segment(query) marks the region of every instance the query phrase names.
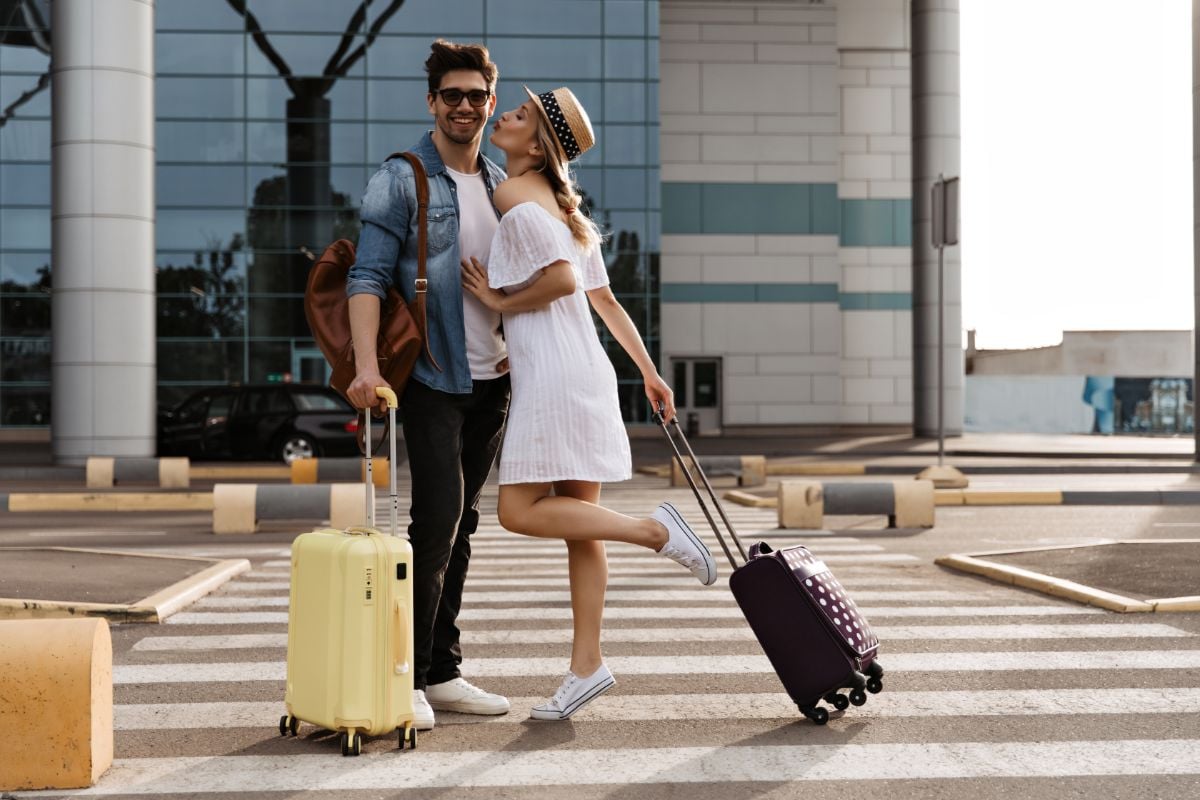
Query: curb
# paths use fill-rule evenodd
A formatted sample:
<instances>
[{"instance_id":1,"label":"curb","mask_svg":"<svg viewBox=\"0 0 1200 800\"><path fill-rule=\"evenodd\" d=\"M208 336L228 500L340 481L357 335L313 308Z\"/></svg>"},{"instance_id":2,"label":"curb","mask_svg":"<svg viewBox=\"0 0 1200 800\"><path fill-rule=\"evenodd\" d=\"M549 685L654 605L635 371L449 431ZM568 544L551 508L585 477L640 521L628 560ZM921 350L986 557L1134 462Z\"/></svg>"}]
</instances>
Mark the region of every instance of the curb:
<instances>
[{"instance_id":1,"label":"curb","mask_svg":"<svg viewBox=\"0 0 1200 800\"><path fill-rule=\"evenodd\" d=\"M250 570L252 564L246 559L213 560L209 558L64 547L12 548L97 553L143 558L209 562L211 566L134 603L126 604L112 604L14 598L0 598L0 619L58 618L84 616L99 616L115 622L159 623L192 602L212 592L237 575Z\"/></svg>"},{"instance_id":2,"label":"curb","mask_svg":"<svg viewBox=\"0 0 1200 800\"><path fill-rule=\"evenodd\" d=\"M1122 544L1172 543L1200 541L1187 539L1167 540L1144 539L1095 542L1090 544L1053 546L1020 550L991 551L972 554L957 554L936 558L934 564L1001 582L1121 613L1139 613L1200 611L1200 596L1188 596L1141 600L1018 567L986 560L985 556L1038 552Z\"/></svg>"},{"instance_id":3,"label":"curb","mask_svg":"<svg viewBox=\"0 0 1200 800\"><path fill-rule=\"evenodd\" d=\"M105 511L136 512L143 511L211 511L213 507L212 493L45 493L22 493L0 494L0 512L20 513L25 512L72 512Z\"/></svg>"}]
</instances>

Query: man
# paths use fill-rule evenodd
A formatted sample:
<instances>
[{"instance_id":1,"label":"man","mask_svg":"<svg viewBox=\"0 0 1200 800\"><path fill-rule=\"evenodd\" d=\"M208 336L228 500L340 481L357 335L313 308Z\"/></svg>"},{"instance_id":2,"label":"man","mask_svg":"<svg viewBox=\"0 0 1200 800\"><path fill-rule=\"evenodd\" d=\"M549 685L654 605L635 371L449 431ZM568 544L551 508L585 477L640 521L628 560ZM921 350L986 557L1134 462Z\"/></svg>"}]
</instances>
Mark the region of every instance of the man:
<instances>
[{"instance_id":1,"label":"man","mask_svg":"<svg viewBox=\"0 0 1200 800\"><path fill-rule=\"evenodd\" d=\"M423 353L401 398L403 429L412 479L409 535L414 553L414 725L422 731L434 728L434 709L490 715L507 713L509 700L475 687L461 676L460 632L456 625L471 551L469 538L479 524L478 501L500 444L510 396L506 354L498 315L461 290L460 259L474 257L485 263L500 216L492 203L493 188L506 177L502 170L479 152L487 120L495 110L498 70L484 47L437 40L425 65L429 88L427 104L436 126L413 149L424 165L429 181L427 257L428 346L436 365ZM386 384L378 372L375 348L379 325L380 300L392 284L411 302L417 268L416 190L411 165L399 157L386 162L368 183L360 209L362 225L355 265L350 269L347 292L358 373L347 393L359 409L378 405L373 389Z\"/></svg>"}]
</instances>

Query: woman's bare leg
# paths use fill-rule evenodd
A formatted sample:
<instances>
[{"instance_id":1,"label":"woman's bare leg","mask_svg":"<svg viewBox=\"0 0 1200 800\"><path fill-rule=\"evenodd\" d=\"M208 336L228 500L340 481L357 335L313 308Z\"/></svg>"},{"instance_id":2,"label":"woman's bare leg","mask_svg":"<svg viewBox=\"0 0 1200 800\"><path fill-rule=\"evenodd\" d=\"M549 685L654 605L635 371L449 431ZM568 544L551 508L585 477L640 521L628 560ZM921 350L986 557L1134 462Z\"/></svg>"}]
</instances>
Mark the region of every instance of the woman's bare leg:
<instances>
[{"instance_id":1,"label":"woman's bare leg","mask_svg":"<svg viewBox=\"0 0 1200 800\"><path fill-rule=\"evenodd\" d=\"M620 541L659 550L668 542L668 532L662 524L653 519L637 519L602 507L595 503L572 496L550 495L551 483L502 485L499 491L498 514L501 525L510 531L539 537L564 539L568 541ZM558 485L587 484L583 482L567 481Z\"/></svg>"},{"instance_id":2,"label":"woman's bare leg","mask_svg":"<svg viewBox=\"0 0 1200 800\"><path fill-rule=\"evenodd\" d=\"M576 675L586 677L592 675L602 662L601 645L601 629L608 573L604 542L596 540L567 541L570 586L573 621L573 643L570 669ZM555 482L555 496L574 499L593 504L598 504L601 484L581 481Z\"/></svg>"}]
</instances>

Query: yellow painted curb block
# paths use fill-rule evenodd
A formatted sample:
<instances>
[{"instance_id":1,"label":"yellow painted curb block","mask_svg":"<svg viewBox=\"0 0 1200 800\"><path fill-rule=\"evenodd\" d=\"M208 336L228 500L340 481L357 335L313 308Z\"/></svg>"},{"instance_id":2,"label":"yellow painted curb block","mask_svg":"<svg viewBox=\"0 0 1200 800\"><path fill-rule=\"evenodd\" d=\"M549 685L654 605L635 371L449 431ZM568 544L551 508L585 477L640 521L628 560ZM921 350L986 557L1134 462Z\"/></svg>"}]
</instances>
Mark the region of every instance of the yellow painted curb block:
<instances>
[{"instance_id":1,"label":"yellow painted curb block","mask_svg":"<svg viewBox=\"0 0 1200 800\"><path fill-rule=\"evenodd\" d=\"M54 547L50 548L16 548L92 553L118 554L149 559L163 558L208 562L211 566L149 596L128 605L17 598L0 598L0 620L17 619L41 619L87 617L101 617L116 622L134 622L157 623L218 588L237 575L250 570L252 564L246 559L215 560L210 558L76 548Z\"/></svg>"},{"instance_id":2,"label":"yellow painted curb block","mask_svg":"<svg viewBox=\"0 0 1200 800\"><path fill-rule=\"evenodd\" d=\"M1015 506L1034 505L1061 505L1063 501L1062 492L1057 490L1030 490L1026 491L996 490L968 490L961 490L964 505L973 506L998 505L1011 505Z\"/></svg>"},{"instance_id":3,"label":"yellow painted curb block","mask_svg":"<svg viewBox=\"0 0 1200 800\"><path fill-rule=\"evenodd\" d=\"M25 790L82 788L92 786L113 762L113 680L111 635L106 619L66 619L62 620L0 620L0 724L4 734L0 750L0 790Z\"/></svg>"},{"instance_id":4,"label":"yellow painted curb block","mask_svg":"<svg viewBox=\"0 0 1200 800\"><path fill-rule=\"evenodd\" d=\"M1200 611L1200 596L1182 597L1158 599L1147 601L1154 605L1157 612L1177 612Z\"/></svg>"},{"instance_id":5,"label":"yellow painted curb block","mask_svg":"<svg viewBox=\"0 0 1200 800\"><path fill-rule=\"evenodd\" d=\"M948 490L935 489L935 494L934 501L936 506L961 506L965 504L963 497L962 490L958 490L954 489Z\"/></svg>"},{"instance_id":6,"label":"yellow painted curb block","mask_svg":"<svg viewBox=\"0 0 1200 800\"><path fill-rule=\"evenodd\" d=\"M63 512L86 511L210 511L213 503L211 493L17 493L8 496L8 510L12 512Z\"/></svg>"},{"instance_id":7,"label":"yellow painted curb block","mask_svg":"<svg viewBox=\"0 0 1200 800\"><path fill-rule=\"evenodd\" d=\"M772 463L768 462L766 471L768 475L803 476L828 475L865 475L867 465L859 463L838 463L834 462L822 463Z\"/></svg>"},{"instance_id":8,"label":"yellow painted curb block","mask_svg":"<svg viewBox=\"0 0 1200 800\"><path fill-rule=\"evenodd\" d=\"M671 469L670 465L652 465L639 467L635 470L638 474L647 475L655 477L668 478L671 474Z\"/></svg>"},{"instance_id":9,"label":"yellow painted curb block","mask_svg":"<svg viewBox=\"0 0 1200 800\"><path fill-rule=\"evenodd\" d=\"M723 495L724 499L742 506L758 508L773 508L777 506L778 502L778 497L765 497L756 495L738 490L732 490Z\"/></svg>"},{"instance_id":10,"label":"yellow painted curb block","mask_svg":"<svg viewBox=\"0 0 1200 800\"><path fill-rule=\"evenodd\" d=\"M208 466L202 467L192 466L190 473L192 479L222 480L289 480L291 476L291 467L282 466Z\"/></svg>"}]
</instances>

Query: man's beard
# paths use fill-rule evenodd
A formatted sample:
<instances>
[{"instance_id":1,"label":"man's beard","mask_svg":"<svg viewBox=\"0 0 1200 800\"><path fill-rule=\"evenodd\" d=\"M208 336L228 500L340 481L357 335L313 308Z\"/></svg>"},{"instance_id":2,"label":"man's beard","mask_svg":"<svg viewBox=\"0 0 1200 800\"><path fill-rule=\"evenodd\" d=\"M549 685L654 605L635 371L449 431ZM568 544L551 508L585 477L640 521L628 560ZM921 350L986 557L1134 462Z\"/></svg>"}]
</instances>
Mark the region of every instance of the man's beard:
<instances>
[{"instance_id":1,"label":"man's beard","mask_svg":"<svg viewBox=\"0 0 1200 800\"><path fill-rule=\"evenodd\" d=\"M457 130L452 121L448 118L439 118L439 127L443 135L456 144L465 145L473 143L480 135L486 122L484 118L479 119L475 128L469 132L465 133Z\"/></svg>"}]
</instances>

